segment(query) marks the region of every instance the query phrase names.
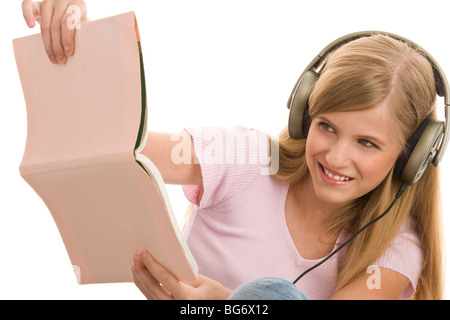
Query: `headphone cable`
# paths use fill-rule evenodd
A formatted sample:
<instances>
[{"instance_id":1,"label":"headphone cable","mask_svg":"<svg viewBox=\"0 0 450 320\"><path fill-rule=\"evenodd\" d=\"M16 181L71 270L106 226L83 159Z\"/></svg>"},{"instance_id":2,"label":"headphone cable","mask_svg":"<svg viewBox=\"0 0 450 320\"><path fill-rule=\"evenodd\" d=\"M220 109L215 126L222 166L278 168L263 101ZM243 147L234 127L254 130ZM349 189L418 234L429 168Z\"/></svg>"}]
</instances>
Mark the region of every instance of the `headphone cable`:
<instances>
[{"instance_id":1,"label":"headphone cable","mask_svg":"<svg viewBox=\"0 0 450 320\"><path fill-rule=\"evenodd\" d=\"M320 266L338 252L363 231L368 227L376 222L386 215L391 209L402 194L406 187L408 183L403 182L400 187L395 197L392 202L389 206L384 212L384 213L379 216L368 223L360 229L353 235L336 249L316 264L305 271L296 278L292 283L295 284L305 275L314 269Z\"/></svg>"}]
</instances>

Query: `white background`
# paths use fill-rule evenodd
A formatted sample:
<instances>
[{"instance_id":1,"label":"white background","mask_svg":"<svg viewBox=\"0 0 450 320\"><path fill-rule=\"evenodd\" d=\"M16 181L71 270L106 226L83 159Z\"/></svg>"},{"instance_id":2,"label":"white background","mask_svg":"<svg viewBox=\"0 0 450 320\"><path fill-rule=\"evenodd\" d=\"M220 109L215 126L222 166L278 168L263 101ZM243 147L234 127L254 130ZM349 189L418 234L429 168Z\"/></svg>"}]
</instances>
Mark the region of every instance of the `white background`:
<instances>
[{"instance_id":1,"label":"white background","mask_svg":"<svg viewBox=\"0 0 450 320\"><path fill-rule=\"evenodd\" d=\"M190 126L224 126L243 125L262 129L275 135L287 122L286 102L292 88L299 75L314 56L331 41L347 33L363 30L385 30L402 35L418 43L431 53L449 75L450 61L448 40L450 3L445 0L411 1L372 1L324 0L320 1L210 0L166 0L162 1L136 0L88 0L88 17L92 20L135 10L141 35L146 72L149 109L149 129L170 132ZM0 123L0 299L139 299L144 298L133 284L78 285L61 239L50 214L42 201L20 176L18 169L23 154L26 137L26 110L13 54L12 39L39 32L39 27L28 29L22 17L20 0L2 1L2 18L0 22L1 44L0 75L1 82ZM442 184L444 203L445 230L450 229L450 204L448 200L450 157L447 153L442 166ZM182 219L187 203L179 186L168 186L177 216ZM450 295L450 288L447 284L446 297Z\"/></svg>"}]
</instances>

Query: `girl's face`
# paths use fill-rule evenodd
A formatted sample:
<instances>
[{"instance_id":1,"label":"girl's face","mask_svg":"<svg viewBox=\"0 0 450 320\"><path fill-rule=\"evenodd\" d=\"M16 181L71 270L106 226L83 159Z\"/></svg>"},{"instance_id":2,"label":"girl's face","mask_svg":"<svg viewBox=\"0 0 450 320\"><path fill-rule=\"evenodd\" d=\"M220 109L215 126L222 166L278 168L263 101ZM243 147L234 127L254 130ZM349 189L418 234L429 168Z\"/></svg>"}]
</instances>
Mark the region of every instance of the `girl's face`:
<instances>
[{"instance_id":1,"label":"girl's face","mask_svg":"<svg viewBox=\"0 0 450 320\"><path fill-rule=\"evenodd\" d=\"M368 193L380 184L385 178L393 167L402 149L399 130L396 128L396 124L385 105L380 105L370 109L356 111L324 113L313 119L308 135L306 145L306 160L310 172L315 193L320 200L330 204L343 205Z\"/></svg>"}]
</instances>

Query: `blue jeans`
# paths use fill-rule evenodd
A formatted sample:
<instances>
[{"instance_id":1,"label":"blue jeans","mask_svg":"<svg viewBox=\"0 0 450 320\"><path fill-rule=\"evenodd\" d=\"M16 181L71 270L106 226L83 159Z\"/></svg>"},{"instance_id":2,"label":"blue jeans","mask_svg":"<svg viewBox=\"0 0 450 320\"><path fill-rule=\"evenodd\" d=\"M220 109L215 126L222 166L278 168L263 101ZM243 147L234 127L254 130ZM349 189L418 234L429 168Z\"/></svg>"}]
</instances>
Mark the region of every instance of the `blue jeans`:
<instances>
[{"instance_id":1,"label":"blue jeans","mask_svg":"<svg viewBox=\"0 0 450 320\"><path fill-rule=\"evenodd\" d=\"M292 282L280 278L266 277L244 283L240 286L229 296L228 300L309 300L309 298L299 290L295 286Z\"/></svg>"}]
</instances>

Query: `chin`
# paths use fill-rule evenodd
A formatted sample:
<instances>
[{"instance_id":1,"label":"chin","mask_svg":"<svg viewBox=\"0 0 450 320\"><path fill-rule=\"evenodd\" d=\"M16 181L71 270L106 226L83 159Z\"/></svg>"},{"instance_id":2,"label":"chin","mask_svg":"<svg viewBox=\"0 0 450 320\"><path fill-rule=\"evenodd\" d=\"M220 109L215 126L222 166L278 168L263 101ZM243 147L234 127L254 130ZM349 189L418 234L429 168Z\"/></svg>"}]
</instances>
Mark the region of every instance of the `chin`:
<instances>
[{"instance_id":1,"label":"chin","mask_svg":"<svg viewBox=\"0 0 450 320\"><path fill-rule=\"evenodd\" d=\"M338 192L334 190L325 189L321 188L315 188L315 193L318 199L322 202L330 205L341 206L345 205L351 202L357 198L351 193L346 192L342 190Z\"/></svg>"}]
</instances>

